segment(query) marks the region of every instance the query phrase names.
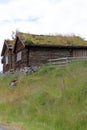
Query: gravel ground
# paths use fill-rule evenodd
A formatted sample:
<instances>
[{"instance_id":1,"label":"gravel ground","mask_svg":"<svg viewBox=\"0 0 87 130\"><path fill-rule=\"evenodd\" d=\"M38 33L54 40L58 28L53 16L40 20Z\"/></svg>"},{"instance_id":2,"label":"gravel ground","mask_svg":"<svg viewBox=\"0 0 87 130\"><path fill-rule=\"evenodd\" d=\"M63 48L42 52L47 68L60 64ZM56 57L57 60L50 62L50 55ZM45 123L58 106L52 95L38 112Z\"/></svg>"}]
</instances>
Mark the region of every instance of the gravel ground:
<instances>
[{"instance_id":1,"label":"gravel ground","mask_svg":"<svg viewBox=\"0 0 87 130\"><path fill-rule=\"evenodd\" d=\"M0 126L0 130L7 130L5 128L1 127Z\"/></svg>"},{"instance_id":2,"label":"gravel ground","mask_svg":"<svg viewBox=\"0 0 87 130\"><path fill-rule=\"evenodd\" d=\"M17 128L13 128L8 126L3 127L5 126L0 126L0 130L21 130Z\"/></svg>"}]
</instances>

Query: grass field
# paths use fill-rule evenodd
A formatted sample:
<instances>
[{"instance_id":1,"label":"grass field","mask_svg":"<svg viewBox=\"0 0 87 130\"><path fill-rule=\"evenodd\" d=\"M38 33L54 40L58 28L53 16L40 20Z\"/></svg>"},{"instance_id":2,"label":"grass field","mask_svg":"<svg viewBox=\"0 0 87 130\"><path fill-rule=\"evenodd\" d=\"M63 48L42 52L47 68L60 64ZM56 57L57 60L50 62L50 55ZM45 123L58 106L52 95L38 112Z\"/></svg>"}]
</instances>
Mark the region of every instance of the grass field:
<instances>
[{"instance_id":1,"label":"grass field","mask_svg":"<svg viewBox=\"0 0 87 130\"><path fill-rule=\"evenodd\" d=\"M25 75L17 76L13 75L1 76L0 79L0 124L12 125L17 127L23 130L87 130L87 60L83 60L85 61L74 61L65 65L60 66L58 65L53 65L45 66L41 67L41 69L35 73L31 75ZM17 83L15 87L14 88L10 88L9 86L10 82L14 79L17 79Z\"/></svg>"}]
</instances>

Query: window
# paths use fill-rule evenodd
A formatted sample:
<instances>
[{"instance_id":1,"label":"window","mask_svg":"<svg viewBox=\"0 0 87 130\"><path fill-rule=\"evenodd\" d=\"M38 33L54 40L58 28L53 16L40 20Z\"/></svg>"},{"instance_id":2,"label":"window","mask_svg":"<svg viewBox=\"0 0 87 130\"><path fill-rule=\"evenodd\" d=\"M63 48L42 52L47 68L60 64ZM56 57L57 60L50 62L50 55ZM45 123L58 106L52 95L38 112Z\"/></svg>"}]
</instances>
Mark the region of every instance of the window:
<instances>
[{"instance_id":1,"label":"window","mask_svg":"<svg viewBox=\"0 0 87 130\"><path fill-rule=\"evenodd\" d=\"M6 64L8 64L8 56L6 56Z\"/></svg>"},{"instance_id":2,"label":"window","mask_svg":"<svg viewBox=\"0 0 87 130\"><path fill-rule=\"evenodd\" d=\"M21 60L21 56L22 52L18 52L17 55L17 61L20 61Z\"/></svg>"}]
</instances>

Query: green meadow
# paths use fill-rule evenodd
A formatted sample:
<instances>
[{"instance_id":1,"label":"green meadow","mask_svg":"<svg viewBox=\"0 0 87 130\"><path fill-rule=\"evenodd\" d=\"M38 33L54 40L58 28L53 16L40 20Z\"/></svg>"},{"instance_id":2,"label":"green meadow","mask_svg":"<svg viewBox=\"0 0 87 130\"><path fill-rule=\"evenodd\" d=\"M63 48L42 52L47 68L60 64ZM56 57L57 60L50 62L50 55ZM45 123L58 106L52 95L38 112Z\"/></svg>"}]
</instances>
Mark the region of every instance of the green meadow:
<instances>
[{"instance_id":1,"label":"green meadow","mask_svg":"<svg viewBox=\"0 0 87 130\"><path fill-rule=\"evenodd\" d=\"M87 130L87 60L83 60L79 61L80 60L76 61L73 61L64 65L53 65L43 66L36 72L31 75L22 75L18 76L13 74L8 75L0 76L0 125L3 125L14 126L18 128L18 130ZM17 81L16 85L12 88L10 86L10 82L15 79L17 80Z\"/></svg>"}]
</instances>

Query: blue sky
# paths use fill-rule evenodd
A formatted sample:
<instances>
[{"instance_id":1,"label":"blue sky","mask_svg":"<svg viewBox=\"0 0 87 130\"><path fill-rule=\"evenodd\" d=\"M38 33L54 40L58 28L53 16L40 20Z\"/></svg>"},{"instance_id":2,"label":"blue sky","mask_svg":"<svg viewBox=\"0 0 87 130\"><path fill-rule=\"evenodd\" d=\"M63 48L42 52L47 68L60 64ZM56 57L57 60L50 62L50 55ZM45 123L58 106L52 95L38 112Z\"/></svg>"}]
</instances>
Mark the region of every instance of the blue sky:
<instances>
[{"instance_id":1,"label":"blue sky","mask_svg":"<svg viewBox=\"0 0 87 130\"><path fill-rule=\"evenodd\" d=\"M87 28L86 30L87 22L87 1L85 0L0 0L0 54L1 52L4 40L5 39L11 38L12 31L16 31L17 30L29 33L40 34L61 34L66 35L75 34L87 39ZM2 67L0 63L0 70L2 70Z\"/></svg>"}]
</instances>

